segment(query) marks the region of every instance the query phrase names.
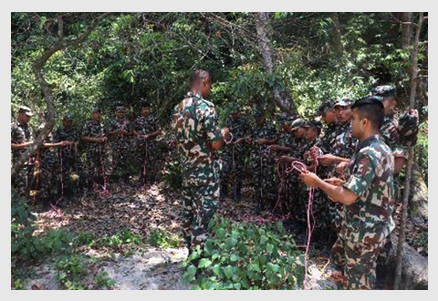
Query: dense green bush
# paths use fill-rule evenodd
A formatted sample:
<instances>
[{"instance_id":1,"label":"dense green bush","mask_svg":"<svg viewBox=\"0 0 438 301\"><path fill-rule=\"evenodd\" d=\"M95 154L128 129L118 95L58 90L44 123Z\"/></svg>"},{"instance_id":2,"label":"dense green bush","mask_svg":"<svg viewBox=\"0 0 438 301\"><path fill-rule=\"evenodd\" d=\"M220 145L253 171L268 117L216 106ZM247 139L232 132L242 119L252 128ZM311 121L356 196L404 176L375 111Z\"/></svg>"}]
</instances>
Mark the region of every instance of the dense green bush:
<instances>
[{"instance_id":1,"label":"dense green bush","mask_svg":"<svg viewBox=\"0 0 438 301\"><path fill-rule=\"evenodd\" d=\"M212 221L212 236L206 241L204 249L197 248L182 265L187 269L183 276L185 282L194 282L197 289L243 289L247 290L270 289L294 289L302 287L304 279L304 254L296 246L292 237L288 235L280 222L273 225L258 226L253 224L232 222L222 218L213 226L215 221Z\"/></svg>"}]
</instances>

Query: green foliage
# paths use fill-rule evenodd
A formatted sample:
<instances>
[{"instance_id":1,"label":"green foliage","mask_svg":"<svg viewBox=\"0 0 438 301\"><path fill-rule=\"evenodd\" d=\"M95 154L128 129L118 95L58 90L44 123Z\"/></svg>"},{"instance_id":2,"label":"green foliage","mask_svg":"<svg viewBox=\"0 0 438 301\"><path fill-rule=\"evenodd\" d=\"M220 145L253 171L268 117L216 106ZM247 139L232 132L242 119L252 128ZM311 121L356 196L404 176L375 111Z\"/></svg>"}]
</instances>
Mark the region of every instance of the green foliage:
<instances>
[{"instance_id":1,"label":"green foliage","mask_svg":"<svg viewBox=\"0 0 438 301\"><path fill-rule=\"evenodd\" d=\"M118 248L122 245L138 245L142 243L142 236L139 234L133 232L132 230L128 229L122 229L115 235L109 236L111 237L105 236L104 236L102 240L102 244L107 247L114 248L114 249Z\"/></svg>"},{"instance_id":2,"label":"green foliage","mask_svg":"<svg viewBox=\"0 0 438 301\"><path fill-rule=\"evenodd\" d=\"M85 260L86 259L79 255L74 255L69 257L61 257L57 260L56 265L58 272L58 280L69 290L84 290L83 279L88 273L86 266Z\"/></svg>"},{"instance_id":3,"label":"green foliage","mask_svg":"<svg viewBox=\"0 0 438 301\"><path fill-rule=\"evenodd\" d=\"M109 289L113 287L115 283L116 282L112 279L108 277L108 273L105 271L101 271L96 275L95 280L99 288L107 288Z\"/></svg>"},{"instance_id":4,"label":"green foliage","mask_svg":"<svg viewBox=\"0 0 438 301\"><path fill-rule=\"evenodd\" d=\"M85 245L86 245L90 248L92 248L96 246L98 242L98 240L96 236L93 233L89 232L80 232L74 239L74 245L75 247L79 247Z\"/></svg>"},{"instance_id":5,"label":"green foliage","mask_svg":"<svg viewBox=\"0 0 438 301\"><path fill-rule=\"evenodd\" d=\"M417 163L420 170L425 180L426 185L428 185L428 121L426 120L420 124L419 129L418 137L417 141L416 152ZM425 111L427 115L427 106Z\"/></svg>"},{"instance_id":6,"label":"green foliage","mask_svg":"<svg viewBox=\"0 0 438 301\"><path fill-rule=\"evenodd\" d=\"M31 214L28 202L25 198L19 197L12 189L11 194L11 258L12 266L14 266L17 261L34 259L44 252L44 246L40 238L33 236L34 231L36 230L35 223L35 217Z\"/></svg>"},{"instance_id":7,"label":"green foliage","mask_svg":"<svg viewBox=\"0 0 438 301\"><path fill-rule=\"evenodd\" d=\"M304 277L304 254L296 246L291 236L287 234L281 223L270 225L259 226L252 224L229 222L231 221L223 219L211 222L212 230L212 237L207 240L203 251L198 247L183 264L186 269L183 278L185 282L194 282L197 289L235 289L239 290L280 289L295 289L303 285ZM197 266L193 263L197 261Z\"/></svg>"},{"instance_id":8,"label":"green foliage","mask_svg":"<svg viewBox=\"0 0 438 301\"><path fill-rule=\"evenodd\" d=\"M23 284L21 280L22 279L16 279L15 281L14 279L13 285L13 289L16 290L26 290L26 289Z\"/></svg>"},{"instance_id":9,"label":"green foliage","mask_svg":"<svg viewBox=\"0 0 438 301\"><path fill-rule=\"evenodd\" d=\"M175 248L180 246L181 244L181 238L177 236L179 235L173 234L165 230L159 228L155 228L151 230L150 235L148 240L149 244L155 247L159 247L164 248L174 247Z\"/></svg>"},{"instance_id":10,"label":"green foliage","mask_svg":"<svg viewBox=\"0 0 438 301\"><path fill-rule=\"evenodd\" d=\"M180 164L176 161L172 161L174 162L169 162L168 167L165 172L163 178L169 185L171 188L176 189L181 188L182 184L182 177Z\"/></svg>"},{"instance_id":11,"label":"green foliage","mask_svg":"<svg viewBox=\"0 0 438 301\"><path fill-rule=\"evenodd\" d=\"M42 236L42 240L44 244L45 253L48 255L51 254L71 254L73 251L73 234L65 229L64 228L60 228L55 230L49 231L46 235Z\"/></svg>"},{"instance_id":12,"label":"green foliage","mask_svg":"<svg viewBox=\"0 0 438 301\"><path fill-rule=\"evenodd\" d=\"M416 243L419 245L427 245L428 243L428 233L426 232L422 232L417 238Z\"/></svg>"}]
</instances>

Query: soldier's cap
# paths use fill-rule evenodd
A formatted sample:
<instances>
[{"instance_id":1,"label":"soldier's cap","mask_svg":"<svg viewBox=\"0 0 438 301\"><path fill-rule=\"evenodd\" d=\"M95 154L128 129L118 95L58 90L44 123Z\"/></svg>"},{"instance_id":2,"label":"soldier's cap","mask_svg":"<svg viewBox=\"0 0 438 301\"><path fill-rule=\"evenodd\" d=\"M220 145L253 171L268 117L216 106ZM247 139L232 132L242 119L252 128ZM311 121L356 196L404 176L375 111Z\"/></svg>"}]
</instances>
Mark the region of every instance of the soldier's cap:
<instances>
[{"instance_id":1,"label":"soldier's cap","mask_svg":"<svg viewBox=\"0 0 438 301\"><path fill-rule=\"evenodd\" d=\"M290 119L290 117L287 113L283 112L279 114L277 118L280 123L284 123L292 121Z\"/></svg>"},{"instance_id":2,"label":"soldier's cap","mask_svg":"<svg viewBox=\"0 0 438 301\"><path fill-rule=\"evenodd\" d=\"M66 113L63 118L63 120L70 121L74 120L73 119L71 114L70 113Z\"/></svg>"},{"instance_id":3,"label":"soldier's cap","mask_svg":"<svg viewBox=\"0 0 438 301\"><path fill-rule=\"evenodd\" d=\"M339 100L336 104L335 103L333 107L342 106L349 106L353 103L348 99L343 99Z\"/></svg>"},{"instance_id":4,"label":"soldier's cap","mask_svg":"<svg viewBox=\"0 0 438 301\"><path fill-rule=\"evenodd\" d=\"M141 107L142 108L150 108L151 107L149 103L145 101L146 102L142 102Z\"/></svg>"},{"instance_id":5,"label":"soldier's cap","mask_svg":"<svg viewBox=\"0 0 438 301\"><path fill-rule=\"evenodd\" d=\"M385 85L380 85L382 86L378 86L372 89L372 95L375 96L385 97L394 96L395 98L396 94L396 88L395 86Z\"/></svg>"},{"instance_id":6,"label":"soldier's cap","mask_svg":"<svg viewBox=\"0 0 438 301\"><path fill-rule=\"evenodd\" d=\"M307 122L307 126L306 127L310 128L314 128L321 129L322 127L322 123L319 121L315 120L311 120Z\"/></svg>"},{"instance_id":7,"label":"soldier's cap","mask_svg":"<svg viewBox=\"0 0 438 301\"><path fill-rule=\"evenodd\" d=\"M25 113L25 115L30 116L28 117L33 116L33 114L30 108L29 108L25 106L20 106L18 112L21 113Z\"/></svg>"},{"instance_id":8,"label":"soldier's cap","mask_svg":"<svg viewBox=\"0 0 438 301\"><path fill-rule=\"evenodd\" d=\"M254 117L257 121L258 120L261 118L265 111L264 108L259 107L255 109L254 113Z\"/></svg>"},{"instance_id":9,"label":"soldier's cap","mask_svg":"<svg viewBox=\"0 0 438 301\"><path fill-rule=\"evenodd\" d=\"M328 99L327 99L319 106L318 111L318 116L322 116L323 115L328 111L334 107L334 102L332 100Z\"/></svg>"},{"instance_id":10,"label":"soldier's cap","mask_svg":"<svg viewBox=\"0 0 438 301\"><path fill-rule=\"evenodd\" d=\"M124 106L120 105L118 106L116 106L116 111L124 111L125 110Z\"/></svg>"},{"instance_id":11,"label":"soldier's cap","mask_svg":"<svg viewBox=\"0 0 438 301\"><path fill-rule=\"evenodd\" d=\"M302 127L305 127L306 126L306 122L303 120L299 118L297 118L297 119L293 121L291 126L291 128L292 126L291 131L294 131Z\"/></svg>"},{"instance_id":12,"label":"soldier's cap","mask_svg":"<svg viewBox=\"0 0 438 301\"><path fill-rule=\"evenodd\" d=\"M92 113L98 113L96 112L102 113L102 110L99 108L94 108L92 111Z\"/></svg>"}]
</instances>

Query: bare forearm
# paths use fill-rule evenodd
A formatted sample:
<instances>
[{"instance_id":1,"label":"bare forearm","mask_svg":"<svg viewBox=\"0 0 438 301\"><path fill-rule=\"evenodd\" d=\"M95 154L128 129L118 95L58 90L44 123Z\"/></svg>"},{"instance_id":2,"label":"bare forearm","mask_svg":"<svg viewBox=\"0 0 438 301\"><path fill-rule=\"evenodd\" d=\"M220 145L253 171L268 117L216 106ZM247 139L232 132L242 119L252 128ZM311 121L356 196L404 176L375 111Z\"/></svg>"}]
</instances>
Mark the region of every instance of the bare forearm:
<instances>
[{"instance_id":1,"label":"bare forearm","mask_svg":"<svg viewBox=\"0 0 438 301\"><path fill-rule=\"evenodd\" d=\"M351 205L357 198L357 196L351 191L347 189L342 186L338 186L332 185L326 182L319 178L317 180L316 186L318 187L326 193L333 201L341 203L345 205Z\"/></svg>"}]
</instances>

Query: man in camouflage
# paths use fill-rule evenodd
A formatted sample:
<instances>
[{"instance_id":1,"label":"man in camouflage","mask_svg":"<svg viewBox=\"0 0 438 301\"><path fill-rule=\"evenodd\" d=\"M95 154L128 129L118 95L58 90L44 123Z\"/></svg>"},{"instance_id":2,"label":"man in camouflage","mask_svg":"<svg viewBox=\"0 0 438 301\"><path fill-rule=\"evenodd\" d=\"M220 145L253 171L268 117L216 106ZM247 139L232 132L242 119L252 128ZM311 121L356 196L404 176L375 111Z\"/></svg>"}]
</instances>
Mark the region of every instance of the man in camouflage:
<instances>
[{"instance_id":1,"label":"man in camouflage","mask_svg":"<svg viewBox=\"0 0 438 301\"><path fill-rule=\"evenodd\" d=\"M81 138L87 145L87 165L88 187L88 192L91 192L93 187L93 183L96 183L100 185L105 185L107 178L110 173L108 167L109 165L105 143L107 139L103 125L101 122L101 110L97 108L92 111L92 120L86 121L83 130Z\"/></svg>"},{"instance_id":2,"label":"man in camouflage","mask_svg":"<svg viewBox=\"0 0 438 301\"><path fill-rule=\"evenodd\" d=\"M155 138L159 135L161 135L161 131L158 120L149 113L151 113L149 104L144 102L141 109L141 115L135 119L133 133L137 139L136 143L137 145L136 162L141 168L140 178L139 181L140 185L144 185L146 181L149 174L151 182L154 182L159 171L158 160L158 154L156 148L156 143Z\"/></svg>"},{"instance_id":3,"label":"man in camouflage","mask_svg":"<svg viewBox=\"0 0 438 301\"><path fill-rule=\"evenodd\" d=\"M241 113L237 105L234 103L231 107L231 117L227 122L227 126L232 136L230 143L225 146L224 151L221 185L221 199L225 199L228 195L229 190L232 186L233 197L235 202L239 202L241 198L241 191L244 174L244 168L246 153L246 144L249 139L248 132L249 134L249 126L246 120L241 117Z\"/></svg>"},{"instance_id":4,"label":"man in camouflage","mask_svg":"<svg viewBox=\"0 0 438 301\"><path fill-rule=\"evenodd\" d=\"M346 280L346 289L371 289L375 279L376 260L383 246L385 239L394 228L392 213L394 209L393 188L393 175L394 163L390 148L379 138L379 132L384 116L383 106L380 101L373 97L369 97L357 101L353 106L352 133L360 142L351 160L346 181L336 178L329 179L324 181L312 172L300 174L301 179L308 185L320 188L335 202L342 203L345 217L342 221L340 233L336 242L332 249L332 257L335 263L341 270Z\"/></svg>"},{"instance_id":5,"label":"man in camouflage","mask_svg":"<svg viewBox=\"0 0 438 301\"><path fill-rule=\"evenodd\" d=\"M52 206L62 207L64 202L60 199L61 195L59 190L60 186L59 176L60 174L60 164L57 149L66 146L71 146L71 141L63 141L56 143L55 142L53 133L50 131L41 146L40 152L40 160L37 177L38 177L40 183L39 198L45 209L49 209ZM37 136L39 136L45 127L45 121L38 127ZM44 118L47 118L47 110L44 113Z\"/></svg>"},{"instance_id":6,"label":"man in camouflage","mask_svg":"<svg viewBox=\"0 0 438 301\"><path fill-rule=\"evenodd\" d=\"M338 125L333 101L327 98L320 106L318 110L318 115L320 116L326 127L322 131L322 135L318 139L315 146L319 148L323 154L331 153L331 150L335 143L337 128Z\"/></svg>"},{"instance_id":7,"label":"man in camouflage","mask_svg":"<svg viewBox=\"0 0 438 301\"><path fill-rule=\"evenodd\" d=\"M29 125L29 122L33 114L29 108L24 106L21 106L18 111L17 116L17 120L11 124L11 139L12 161L12 165L16 164L21 156L26 151L26 147L32 144L34 139L33 132ZM11 184L16 190L18 195L27 199L29 199L29 194L33 183L33 179L35 160L35 156L30 156L19 173L11 179Z\"/></svg>"},{"instance_id":8,"label":"man in camouflage","mask_svg":"<svg viewBox=\"0 0 438 301\"><path fill-rule=\"evenodd\" d=\"M214 104L206 100L210 93L212 82L210 72L203 70L197 70L192 73L190 80L190 91L180 103L175 106L172 118L172 128L176 132L182 177L183 211L183 232L190 254L199 244L202 248L210 232L208 225L216 212L220 191L219 182L220 164L214 152L223 146L224 139L229 133L227 128L222 130L217 126L216 113Z\"/></svg>"},{"instance_id":9,"label":"man in camouflage","mask_svg":"<svg viewBox=\"0 0 438 301\"><path fill-rule=\"evenodd\" d=\"M61 127L59 126L54 135L55 142L59 142L66 141L71 142L71 145L59 149L58 151L61 173L61 193L68 197L73 197L76 193L81 193L85 186L85 182L86 178L82 162L80 159L77 148L79 139L76 129L72 127L73 118L71 114L67 113L63 118Z\"/></svg>"},{"instance_id":10,"label":"man in camouflage","mask_svg":"<svg viewBox=\"0 0 438 301\"><path fill-rule=\"evenodd\" d=\"M251 132L251 136L253 143L250 155L251 166L253 167L253 182L257 203L256 213L260 213L264 208L264 200L268 200L271 211L275 206L275 177L274 172L275 158L268 147L271 145L276 143L277 138L275 129L271 123L266 121L264 108L257 108L254 115L256 123L254 125Z\"/></svg>"},{"instance_id":11,"label":"man in camouflage","mask_svg":"<svg viewBox=\"0 0 438 301\"><path fill-rule=\"evenodd\" d=\"M124 183L127 184L129 183L130 156L129 155L130 141L129 137L131 136L131 124L129 120L125 118L125 108L120 105L116 107L116 113L117 118L110 121L108 128L108 137L110 137L111 144L112 164L112 177L114 181L118 183L119 179L123 179Z\"/></svg>"},{"instance_id":12,"label":"man in camouflage","mask_svg":"<svg viewBox=\"0 0 438 301\"><path fill-rule=\"evenodd\" d=\"M352 111L351 108L351 101L347 99L342 99L334 105L338 122L337 131L335 135L334 144L331 149L330 154L325 154L319 157L319 162L323 166L330 166L335 167L342 163L348 164L358 143L357 139L352 135L351 126ZM339 234L343 212L342 207L339 203L331 203L329 205L332 217L333 226ZM340 168L332 174L339 177L343 177L343 172Z\"/></svg>"}]
</instances>

